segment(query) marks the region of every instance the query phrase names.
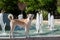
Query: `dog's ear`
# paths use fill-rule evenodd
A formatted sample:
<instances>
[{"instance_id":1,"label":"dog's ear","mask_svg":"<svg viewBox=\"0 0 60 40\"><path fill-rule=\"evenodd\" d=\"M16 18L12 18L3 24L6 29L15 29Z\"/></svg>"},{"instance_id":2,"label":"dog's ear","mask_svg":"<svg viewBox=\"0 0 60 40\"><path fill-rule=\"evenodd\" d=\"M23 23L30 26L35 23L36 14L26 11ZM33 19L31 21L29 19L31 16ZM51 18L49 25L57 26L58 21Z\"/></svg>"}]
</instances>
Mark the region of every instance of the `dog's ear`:
<instances>
[{"instance_id":1,"label":"dog's ear","mask_svg":"<svg viewBox=\"0 0 60 40\"><path fill-rule=\"evenodd\" d=\"M28 14L27 17L29 18L33 18L34 16L34 14Z\"/></svg>"},{"instance_id":2,"label":"dog's ear","mask_svg":"<svg viewBox=\"0 0 60 40\"><path fill-rule=\"evenodd\" d=\"M32 14L27 14L27 17L30 17L31 15Z\"/></svg>"}]
</instances>

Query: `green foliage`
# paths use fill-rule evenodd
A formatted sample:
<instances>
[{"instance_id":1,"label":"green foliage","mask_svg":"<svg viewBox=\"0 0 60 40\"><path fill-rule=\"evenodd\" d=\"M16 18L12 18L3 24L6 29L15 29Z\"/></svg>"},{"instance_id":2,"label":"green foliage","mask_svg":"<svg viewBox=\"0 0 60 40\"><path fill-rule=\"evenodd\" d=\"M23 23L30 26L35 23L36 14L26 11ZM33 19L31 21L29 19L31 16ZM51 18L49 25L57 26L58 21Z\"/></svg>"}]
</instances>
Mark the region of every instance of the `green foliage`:
<instances>
[{"instance_id":1,"label":"green foliage","mask_svg":"<svg viewBox=\"0 0 60 40\"><path fill-rule=\"evenodd\" d=\"M48 19L48 12L47 11L43 11L43 19L46 20Z\"/></svg>"},{"instance_id":2,"label":"green foliage","mask_svg":"<svg viewBox=\"0 0 60 40\"><path fill-rule=\"evenodd\" d=\"M56 5L57 1L55 0L19 0L24 3L24 1L27 5L26 12L37 10L47 10L49 12L57 10L56 9Z\"/></svg>"},{"instance_id":3,"label":"green foliage","mask_svg":"<svg viewBox=\"0 0 60 40\"><path fill-rule=\"evenodd\" d=\"M26 7L27 6L25 11L28 12L40 9L39 4L38 3L40 2L37 0L27 0L23 1L23 0L22 1L20 0L20 2L26 3ZM37 5L37 4L38 4L38 5Z\"/></svg>"},{"instance_id":4,"label":"green foliage","mask_svg":"<svg viewBox=\"0 0 60 40\"><path fill-rule=\"evenodd\" d=\"M3 0L0 0L0 9L3 8L4 4L2 1Z\"/></svg>"},{"instance_id":5,"label":"green foliage","mask_svg":"<svg viewBox=\"0 0 60 40\"><path fill-rule=\"evenodd\" d=\"M0 7L3 7L1 8L8 12L11 12L15 10L17 6L17 0L3 0L0 2L0 4L1 2Z\"/></svg>"},{"instance_id":6,"label":"green foliage","mask_svg":"<svg viewBox=\"0 0 60 40\"><path fill-rule=\"evenodd\" d=\"M0 8L2 8L6 10L8 12L13 12L18 13L18 10L17 1L19 1L26 4L26 8L25 11L26 13L29 12L33 11L32 12L34 11L43 10L47 10L49 12L57 10L56 9L56 2L58 1L54 0L0 0Z\"/></svg>"},{"instance_id":7,"label":"green foliage","mask_svg":"<svg viewBox=\"0 0 60 40\"><path fill-rule=\"evenodd\" d=\"M60 6L57 7L57 11L60 15Z\"/></svg>"},{"instance_id":8,"label":"green foliage","mask_svg":"<svg viewBox=\"0 0 60 40\"><path fill-rule=\"evenodd\" d=\"M60 6L60 0L57 0L57 5Z\"/></svg>"}]
</instances>

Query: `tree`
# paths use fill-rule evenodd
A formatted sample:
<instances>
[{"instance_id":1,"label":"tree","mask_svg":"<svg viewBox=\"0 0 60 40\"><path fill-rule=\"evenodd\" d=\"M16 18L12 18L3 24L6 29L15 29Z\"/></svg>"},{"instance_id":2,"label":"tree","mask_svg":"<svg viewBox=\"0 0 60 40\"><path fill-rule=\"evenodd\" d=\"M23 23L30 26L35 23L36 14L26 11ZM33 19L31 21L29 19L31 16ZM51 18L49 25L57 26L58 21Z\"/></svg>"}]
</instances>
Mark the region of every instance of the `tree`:
<instances>
[{"instance_id":1,"label":"tree","mask_svg":"<svg viewBox=\"0 0 60 40\"><path fill-rule=\"evenodd\" d=\"M16 17L20 12L19 8L18 10L17 1L19 0L3 0L1 1L3 4L2 10L3 9L8 13L12 13L16 19L15 15Z\"/></svg>"},{"instance_id":2,"label":"tree","mask_svg":"<svg viewBox=\"0 0 60 40\"><path fill-rule=\"evenodd\" d=\"M56 9L57 0L21 0L19 1L24 3L25 2L27 6L26 11L27 12L28 12L31 11L29 12L36 10L34 11L39 10L45 10L51 13L51 12L55 13L53 12L56 11L57 7Z\"/></svg>"},{"instance_id":3,"label":"tree","mask_svg":"<svg viewBox=\"0 0 60 40\"><path fill-rule=\"evenodd\" d=\"M44 9L53 14L53 12L54 14L57 8L57 0L48 0L44 1L44 3L45 5L43 7Z\"/></svg>"},{"instance_id":4,"label":"tree","mask_svg":"<svg viewBox=\"0 0 60 40\"><path fill-rule=\"evenodd\" d=\"M0 9L2 9L4 5L5 4L1 1L3 0L0 0Z\"/></svg>"},{"instance_id":5,"label":"tree","mask_svg":"<svg viewBox=\"0 0 60 40\"><path fill-rule=\"evenodd\" d=\"M27 14L28 12L36 12L36 11L45 10L51 13L55 13L55 12L57 8L56 8L57 0L1 0L1 5L2 5L1 8L4 8L6 11L15 14L16 13L18 15L20 12L19 12L20 11L17 5L18 4L18 1L20 1L20 3L23 3L26 4L26 8L24 10ZM2 4L3 4L3 5Z\"/></svg>"}]
</instances>

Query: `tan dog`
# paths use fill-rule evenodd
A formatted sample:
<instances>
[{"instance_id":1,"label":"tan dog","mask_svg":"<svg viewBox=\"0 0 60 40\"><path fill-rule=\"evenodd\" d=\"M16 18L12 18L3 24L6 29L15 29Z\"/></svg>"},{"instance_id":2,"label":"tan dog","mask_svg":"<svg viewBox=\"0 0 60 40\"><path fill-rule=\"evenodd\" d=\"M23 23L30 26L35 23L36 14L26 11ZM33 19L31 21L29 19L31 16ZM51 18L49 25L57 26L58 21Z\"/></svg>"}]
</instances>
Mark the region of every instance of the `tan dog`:
<instances>
[{"instance_id":1,"label":"tan dog","mask_svg":"<svg viewBox=\"0 0 60 40\"><path fill-rule=\"evenodd\" d=\"M21 27L25 28L25 32L26 38L29 34L29 29L31 25L31 21L32 21L34 15L33 14L29 14L27 18L25 19L19 19L21 20L17 19L14 19L12 14L10 14L9 13L8 18L10 21L10 29L11 27L10 32L10 37L13 37L13 32L16 26L17 25Z\"/></svg>"}]
</instances>

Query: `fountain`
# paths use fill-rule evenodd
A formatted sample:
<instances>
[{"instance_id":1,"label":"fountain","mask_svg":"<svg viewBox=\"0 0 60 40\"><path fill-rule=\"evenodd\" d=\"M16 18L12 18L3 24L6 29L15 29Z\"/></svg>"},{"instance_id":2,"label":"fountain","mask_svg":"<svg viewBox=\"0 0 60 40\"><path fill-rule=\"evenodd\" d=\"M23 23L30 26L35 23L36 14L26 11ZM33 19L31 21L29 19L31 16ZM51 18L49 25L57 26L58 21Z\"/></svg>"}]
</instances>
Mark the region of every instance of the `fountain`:
<instances>
[{"instance_id":1,"label":"fountain","mask_svg":"<svg viewBox=\"0 0 60 40\"><path fill-rule=\"evenodd\" d=\"M31 33L28 34L32 36L33 35L34 36L36 35L36 36L41 36L41 34L44 34L46 36L45 34L47 34L48 35L49 34L50 35L50 33L49 32L53 31L54 30L56 29L54 28L54 16L52 15L50 16L50 13L48 14L48 27L49 28L48 31L46 31L47 29L44 29L45 28L45 26L43 26L43 16L42 16L43 14L42 14L42 11L38 13L37 13L37 16L36 16L36 31L34 35L33 31L35 31L35 29L29 31L31 31ZM7 33L5 32L5 27L7 22L5 23L3 22L3 14L2 13L0 13L0 24L2 29L2 33L0 34L0 37L9 37L8 31ZM14 34L14 37L21 37L21 36L26 36L24 35L24 30L19 31L21 30L17 31L18 33L16 33L14 32L15 34ZM21 19L23 18L23 15L22 14L21 15L18 15L18 19L20 20ZM33 25L33 28L35 25ZM40 35L37 35L37 34L40 34ZM19 32L21 32L19 33ZM38 33L36 34L36 33ZM43 28L44 27L44 28ZM50 30L51 30L51 31ZM47 34L48 33L48 34Z\"/></svg>"},{"instance_id":2,"label":"fountain","mask_svg":"<svg viewBox=\"0 0 60 40\"><path fill-rule=\"evenodd\" d=\"M48 13L48 27L49 29L51 25L50 24L50 13Z\"/></svg>"},{"instance_id":3,"label":"fountain","mask_svg":"<svg viewBox=\"0 0 60 40\"><path fill-rule=\"evenodd\" d=\"M0 13L0 23L2 30L2 34L0 34L1 35L6 35L5 30L6 22L4 25L3 18L3 13Z\"/></svg>"},{"instance_id":4,"label":"fountain","mask_svg":"<svg viewBox=\"0 0 60 40\"><path fill-rule=\"evenodd\" d=\"M19 17L18 18L19 20L23 18L23 15L21 14L17 16Z\"/></svg>"},{"instance_id":5,"label":"fountain","mask_svg":"<svg viewBox=\"0 0 60 40\"><path fill-rule=\"evenodd\" d=\"M43 33L42 27L43 25L43 21L42 10L40 14L40 11L38 14L37 12L36 21L36 32L34 33Z\"/></svg>"},{"instance_id":6,"label":"fountain","mask_svg":"<svg viewBox=\"0 0 60 40\"><path fill-rule=\"evenodd\" d=\"M43 25L43 19L42 12L41 10L40 17L40 29L39 33L43 33L42 27Z\"/></svg>"},{"instance_id":7,"label":"fountain","mask_svg":"<svg viewBox=\"0 0 60 40\"><path fill-rule=\"evenodd\" d=\"M39 13L37 13L36 20L36 32L34 33L39 33L39 32L40 22L39 24L40 21L39 16L40 18Z\"/></svg>"},{"instance_id":8,"label":"fountain","mask_svg":"<svg viewBox=\"0 0 60 40\"><path fill-rule=\"evenodd\" d=\"M2 35L6 35L5 29L6 25L6 23L1 25L2 31Z\"/></svg>"},{"instance_id":9,"label":"fountain","mask_svg":"<svg viewBox=\"0 0 60 40\"><path fill-rule=\"evenodd\" d=\"M50 30L53 31L51 30L56 30L54 27L54 17L55 16L51 15L51 19L50 24L51 22Z\"/></svg>"}]
</instances>

